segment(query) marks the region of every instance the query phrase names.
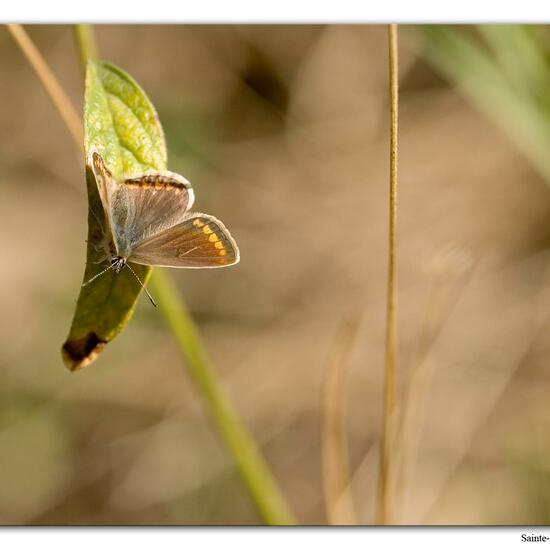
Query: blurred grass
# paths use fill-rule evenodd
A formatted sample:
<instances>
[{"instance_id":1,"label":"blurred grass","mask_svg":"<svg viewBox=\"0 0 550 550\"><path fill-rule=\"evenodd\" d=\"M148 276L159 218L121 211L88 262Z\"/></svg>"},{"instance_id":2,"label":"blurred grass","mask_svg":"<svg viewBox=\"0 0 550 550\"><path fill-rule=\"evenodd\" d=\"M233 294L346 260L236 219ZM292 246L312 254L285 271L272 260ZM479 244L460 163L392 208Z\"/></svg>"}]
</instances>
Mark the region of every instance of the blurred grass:
<instances>
[{"instance_id":1,"label":"blurred grass","mask_svg":"<svg viewBox=\"0 0 550 550\"><path fill-rule=\"evenodd\" d=\"M360 323L360 316L355 312L341 321L325 366L321 398L322 403L321 434L323 473L323 490L327 521L333 525L356 525L357 521L353 499L349 466L349 456L346 426L346 407L348 396L347 387L352 354L356 345L357 335Z\"/></svg>"},{"instance_id":2,"label":"blurred grass","mask_svg":"<svg viewBox=\"0 0 550 550\"><path fill-rule=\"evenodd\" d=\"M475 26L426 25L421 28L424 57L479 109L507 134L510 139L543 178L546 184L550 186L550 58L548 29L544 26L526 25L481 25ZM523 491L529 519L518 518L518 522L529 521L544 524L548 522L549 472L544 455L547 446L536 446L536 461L531 457L529 447L522 449L514 464L517 485ZM539 318L538 326L547 327L549 322ZM506 522L503 516L493 519L495 523Z\"/></svg>"},{"instance_id":3,"label":"blurred grass","mask_svg":"<svg viewBox=\"0 0 550 550\"><path fill-rule=\"evenodd\" d=\"M526 25L480 25L473 33L470 27L441 25L422 26L425 56L434 66L464 93L486 114L503 129L550 185L550 156L548 152L550 144L550 62L547 50L547 43L539 28Z\"/></svg>"}]
</instances>

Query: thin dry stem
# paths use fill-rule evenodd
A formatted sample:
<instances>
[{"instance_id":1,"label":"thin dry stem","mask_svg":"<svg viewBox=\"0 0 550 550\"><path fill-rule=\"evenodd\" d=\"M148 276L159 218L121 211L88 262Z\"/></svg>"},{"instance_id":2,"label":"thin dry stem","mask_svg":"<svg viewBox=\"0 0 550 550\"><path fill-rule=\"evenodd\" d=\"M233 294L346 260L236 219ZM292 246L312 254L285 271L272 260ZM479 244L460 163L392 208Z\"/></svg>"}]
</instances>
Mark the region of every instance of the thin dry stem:
<instances>
[{"instance_id":1,"label":"thin dry stem","mask_svg":"<svg viewBox=\"0 0 550 550\"><path fill-rule=\"evenodd\" d=\"M379 476L376 521L381 524L392 523L393 471L392 456L395 418L396 414L396 372L397 350L397 268L396 243L397 187L398 149L398 50L397 25L391 24L388 29L389 55L390 130L389 232L389 246L387 308L386 343L385 381L382 438L380 456Z\"/></svg>"},{"instance_id":2,"label":"thin dry stem","mask_svg":"<svg viewBox=\"0 0 550 550\"><path fill-rule=\"evenodd\" d=\"M345 425L346 397L346 386L350 365L350 358L357 335L359 324L359 319L358 315L352 315L341 323L326 365L322 393L322 444L323 484L325 505L328 522L334 525L353 525L357 523L355 511L352 497Z\"/></svg>"},{"instance_id":3,"label":"thin dry stem","mask_svg":"<svg viewBox=\"0 0 550 550\"><path fill-rule=\"evenodd\" d=\"M8 24L7 27L12 36L29 62L63 120L67 128L78 145L83 151L83 129L81 121L74 107L40 53L22 26L18 24Z\"/></svg>"}]
</instances>

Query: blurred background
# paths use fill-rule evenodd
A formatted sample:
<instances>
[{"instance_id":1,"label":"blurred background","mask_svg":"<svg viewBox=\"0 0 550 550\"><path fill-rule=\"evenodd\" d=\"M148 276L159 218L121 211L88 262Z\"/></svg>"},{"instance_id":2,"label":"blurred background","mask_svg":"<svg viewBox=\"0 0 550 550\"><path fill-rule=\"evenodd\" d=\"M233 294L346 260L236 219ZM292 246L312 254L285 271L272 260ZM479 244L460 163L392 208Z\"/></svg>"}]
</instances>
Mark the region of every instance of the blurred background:
<instances>
[{"instance_id":1,"label":"blurred background","mask_svg":"<svg viewBox=\"0 0 550 550\"><path fill-rule=\"evenodd\" d=\"M349 371L345 394L352 492L357 522L373 523L382 403L387 254L388 161L387 34L383 26L112 26L95 28L101 57L121 66L141 84L157 109L167 137L169 168L188 177L197 192L196 209L222 218L240 245L242 260L235 268L210 271L171 271L201 330L211 358L237 408L256 439L300 523L327 523L323 494L322 441L323 381L341 331L351 317L360 323L349 343ZM404 27L400 27L399 377L402 429L398 444L401 459L396 516L399 522L411 524L544 524L550 521L549 297L550 129L550 39L546 28ZM68 332L84 270L87 208L82 160L59 116L5 28L0 29L0 65L4 76L0 94L1 221L0 318L0 524L255 524L261 522L229 454L221 443L160 314L143 297L132 320L90 368L71 374L61 362L60 348ZM83 81L70 26L26 26L76 106L82 107Z\"/></svg>"}]
</instances>

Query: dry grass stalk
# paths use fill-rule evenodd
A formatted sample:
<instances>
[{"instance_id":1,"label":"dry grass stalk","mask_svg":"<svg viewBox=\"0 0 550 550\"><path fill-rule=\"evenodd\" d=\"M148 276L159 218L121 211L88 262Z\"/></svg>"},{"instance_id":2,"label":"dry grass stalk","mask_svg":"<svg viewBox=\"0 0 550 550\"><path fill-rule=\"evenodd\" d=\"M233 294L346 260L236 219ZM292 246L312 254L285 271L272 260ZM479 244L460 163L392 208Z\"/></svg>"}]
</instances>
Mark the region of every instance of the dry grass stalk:
<instances>
[{"instance_id":1,"label":"dry grass stalk","mask_svg":"<svg viewBox=\"0 0 550 550\"><path fill-rule=\"evenodd\" d=\"M346 385L351 361L350 360L359 327L359 315L353 315L343 320L340 326L326 364L322 392L322 446L323 484L325 505L328 522L334 525L353 525L357 523L351 490L349 465L345 424L346 410Z\"/></svg>"},{"instance_id":2,"label":"dry grass stalk","mask_svg":"<svg viewBox=\"0 0 550 550\"><path fill-rule=\"evenodd\" d=\"M24 29L22 25L16 24L8 24L7 27L12 36L31 65L61 117L76 143L83 151L83 128L80 118L71 102L42 56Z\"/></svg>"},{"instance_id":3,"label":"dry grass stalk","mask_svg":"<svg viewBox=\"0 0 550 550\"><path fill-rule=\"evenodd\" d=\"M382 524L391 523L392 508L393 472L392 456L396 410L396 374L397 352L397 279L396 234L397 204L398 135L398 50L397 25L392 24L388 26L389 58L390 129L390 171L389 194L389 246L387 306L385 382L382 435L376 515L376 522Z\"/></svg>"}]
</instances>

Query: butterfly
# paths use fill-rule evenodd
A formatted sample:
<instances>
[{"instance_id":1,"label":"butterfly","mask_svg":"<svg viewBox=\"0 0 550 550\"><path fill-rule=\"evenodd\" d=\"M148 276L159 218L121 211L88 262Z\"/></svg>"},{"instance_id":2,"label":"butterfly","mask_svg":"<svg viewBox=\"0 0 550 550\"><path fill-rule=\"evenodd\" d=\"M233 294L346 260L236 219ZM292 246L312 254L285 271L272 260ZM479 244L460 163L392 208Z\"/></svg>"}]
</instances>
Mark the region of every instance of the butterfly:
<instances>
[{"instance_id":1,"label":"butterfly","mask_svg":"<svg viewBox=\"0 0 550 550\"><path fill-rule=\"evenodd\" d=\"M152 303L156 305L130 264L179 268L213 268L230 266L239 262L240 256L237 244L222 222L211 215L189 211L194 202L194 194L191 184L181 175L167 171L148 171L141 174L125 177L122 181L117 182L96 149L92 149L87 158L87 164L92 170L103 208L106 225L104 229L105 241L102 245L105 253L101 261L109 260L109 266L85 282L84 287L111 269L117 274L126 266L130 269L140 284L146 291Z\"/></svg>"}]
</instances>

